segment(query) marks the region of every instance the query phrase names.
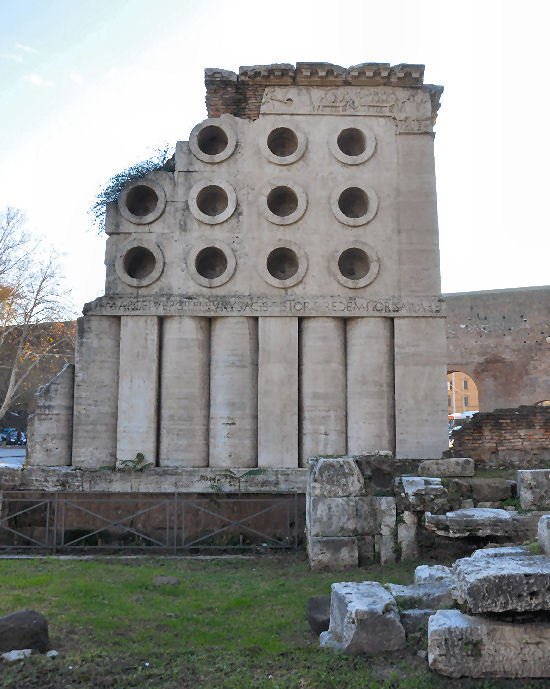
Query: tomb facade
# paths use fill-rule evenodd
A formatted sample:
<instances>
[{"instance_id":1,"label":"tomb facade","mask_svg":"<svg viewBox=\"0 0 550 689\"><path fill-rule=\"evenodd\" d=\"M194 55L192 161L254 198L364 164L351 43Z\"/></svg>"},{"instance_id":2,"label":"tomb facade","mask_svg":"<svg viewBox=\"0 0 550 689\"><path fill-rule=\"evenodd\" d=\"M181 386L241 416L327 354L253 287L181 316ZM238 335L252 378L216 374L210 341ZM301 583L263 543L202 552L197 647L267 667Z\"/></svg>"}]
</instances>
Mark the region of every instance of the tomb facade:
<instances>
[{"instance_id":1,"label":"tomb facade","mask_svg":"<svg viewBox=\"0 0 550 689\"><path fill-rule=\"evenodd\" d=\"M78 322L75 369L64 372L63 383L48 392L72 397L55 404L56 418L64 412L63 427L72 429L72 442L57 443L54 462L43 425L51 422L55 399L39 407L29 433L31 465L68 465L85 470L118 465L141 454L153 467L182 470L250 468L304 472L309 456L358 455L381 450L400 458L438 459L447 446L446 343L444 303L441 297L433 140L441 87L423 84L424 66L368 63L346 69L325 63L241 67L239 75L223 70L205 70L210 117L193 128L188 141L177 142L173 169L158 170L130 183L106 211L105 295L86 305Z\"/></svg>"}]
</instances>

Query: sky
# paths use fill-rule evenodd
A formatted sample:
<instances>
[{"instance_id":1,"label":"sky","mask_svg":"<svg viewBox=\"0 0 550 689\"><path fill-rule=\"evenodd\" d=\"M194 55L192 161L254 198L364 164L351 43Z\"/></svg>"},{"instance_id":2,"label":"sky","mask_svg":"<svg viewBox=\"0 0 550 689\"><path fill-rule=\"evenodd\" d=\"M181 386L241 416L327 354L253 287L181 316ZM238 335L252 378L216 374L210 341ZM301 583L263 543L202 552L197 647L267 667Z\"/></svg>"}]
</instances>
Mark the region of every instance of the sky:
<instances>
[{"instance_id":1,"label":"sky","mask_svg":"<svg viewBox=\"0 0 550 689\"><path fill-rule=\"evenodd\" d=\"M453 292L550 284L550 223L548 214L550 142L546 118L550 113L550 90L545 86L550 6L543 0L431 0L376 2L371 0L247 2L230 0L0 0L0 209L9 205L25 210L29 227L58 253L77 312L84 303L103 293L105 235L99 235L88 212L99 190L113 174L154 153L155 149L187 139L192 128L205 117L203 69L212 66L237 71L240 65L323 60L347 67L361 62L425 63L425 82L445 85L435 141L441 257L442 291Z\"/></svg>"}]
</instances>

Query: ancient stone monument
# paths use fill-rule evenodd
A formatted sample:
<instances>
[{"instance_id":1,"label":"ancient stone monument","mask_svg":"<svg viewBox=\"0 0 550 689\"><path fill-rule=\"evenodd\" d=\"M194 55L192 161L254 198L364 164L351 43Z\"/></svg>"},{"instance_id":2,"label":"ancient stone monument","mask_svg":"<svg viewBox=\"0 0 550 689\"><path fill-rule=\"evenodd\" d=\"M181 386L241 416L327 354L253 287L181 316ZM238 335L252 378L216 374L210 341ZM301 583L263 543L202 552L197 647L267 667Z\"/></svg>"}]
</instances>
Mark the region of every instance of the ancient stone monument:
<instances>
[{"instance_id":1,"label":"ancient stone monument","mask_svg":"<svg viewBox=\"0 0 550 689\"><path fill-rule=\"evenodd\" d=\"M445 322L440 283L433 144L433 129L442 87L423 84L423 66L366 63L346 69L322 62L241 67L238 75L222 70L206 70L208 118L193 129L188 142L177 142L174 171L159 170L129 184L106 212L106 295L86 305L78 324L75 371L66 368L35 417L30 440L32 465L71 465L80 469L112 466L141 454L156 467L184 469L233 467L304 471L308 457L386 451L405 458L438 458L447 446Z\"/></svg>"}]
</instances>

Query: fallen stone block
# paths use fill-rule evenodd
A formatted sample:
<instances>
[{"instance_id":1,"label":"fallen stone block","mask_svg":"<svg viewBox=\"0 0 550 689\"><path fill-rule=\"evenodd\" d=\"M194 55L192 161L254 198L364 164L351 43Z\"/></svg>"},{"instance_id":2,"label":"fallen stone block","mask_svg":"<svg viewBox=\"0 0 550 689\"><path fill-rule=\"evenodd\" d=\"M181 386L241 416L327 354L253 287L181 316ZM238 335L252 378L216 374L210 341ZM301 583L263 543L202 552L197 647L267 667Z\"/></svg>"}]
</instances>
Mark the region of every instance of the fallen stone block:
<instances>
[{"instance_id":1,"label":"fallen stone block","mask_svg":"<svg viewBox=\"0 0 550 689\"><path fill-rule=\"evenodd\" d=\"M400 507L404 510L440 512L448 509L448 490L443 486L440 478L404 476L396 478L396 492L400 499Z\"/></svg>"},{"instance_id":2,"label":"fallen stone block","mask_svg":"<svg viewBox=\"0 0 550 689\"><path fill-rule=\"evenodd\" d=\"M518 492L520 499L521 508L524 510L550 510L550 470L544 469L532 470L518 470L517 474Z\"/></svg>"},{"instance_id":3,"label":"fallen stone block","mask_svg":"<svg viewBox=\"0 0 550 689\"><path fill-rule=\"evenodd\" d=\"M363 654L370 655L386 651L396 650L405 647L405 632L400 620L395 599L382 585L376 582L344 582L333 584L331 588L330 630L321 634L321 647L330 647L352 655Z\"/></svg>"},{"instance_id":4,"label":"fallen stone block","mask_svg":"<svg viewBox=\"0 0 550 689\"><path fill-rule=\"evenodd\" d=\"M309 494L314 497L345 497L360 496L365 494L364 478L352 457L324 458L313 457L308 459L309 485Z\"/></svg>"},{"instance_id":5,"label":"fallen stone block","mask_svg":"<svg viewBox=\"0 0 550 689\"><path fill-rule=\"evenodd\" d=\"M32 610L23 610L4 617L0 617L0 652L10 651L16 649L30 649L44 652L48 649L49 643L48 624L46 618L41 614Z\"/></svg>"},{"instance_id":6,"label":"fallen stone block","mask_svg":"<svg viewBox=\"0 0 550 689\"><path fill-rule=\"evenodd\" d=\"M502 547L488 547L475 550L470 557L473 558L495 558L500 557L523 556L532 556L533 554L528 546L504 546Z\"/></svg>"},{"instance_id":7,"label":"fallen stone block","mask_svg":"<svg viewBox=\"0 0 550 689\"><path fill-rule=\"evenodd\" d=\"M389 583L384 586L392 595L395 599L400 609L420 609L425 608L439 609L452 607L456 604L452 594L451 585L452 580L440 581L441 582L416 584L406 586Z\"/></svg>"},{"instance_id":8,"label":"fallen stone block","mask_svg":"<svg viewBox=\"0 0 550 689\"><path fill-rule=\"evenodd\" d=\"M491 613L517 613L550 610L550 557L518 555L505 557L470 557L457 560L452 567L456 578L456 598L461 603L466 603L469 611L474 614Z\"/></svg>"},{"instance_id":9,"label":"fallen stone block","mask_svg":"<svg viewBox=\"0 0 550 689\"><path fill-rule=\"evenodd\" d=\"M329 629L330 616L331 596L330 594L324 594L311 597L307 600L306 607L306 618L310 627L315 634L319 635L323 632Z\"/></svg>"},{"instance_id":10,"label":"fallen stone block","mask_svg":"<svg viewBox=\"0 0 550 689\"><path fill-rule=\"evenodd\" d=\"M441 515L426 513L425 524L427 529L440 535L455 538L462 538L470 536L510 536L514 533L516 526L513 517L518 512L511 512L501 509L493 509L473 508L453 511Z\"/></svg>"},{"instance_id":11,"label":"fallen stone block","mask_svg":"<svg viewBox=\"0 0 550 689\"><path fill-rule=\"evenodd\" d=\"M449 458L447 459L431 460L427 460L420 462L418 470L419 476L438 477L467 477L474 476L475 470L475 463L473 458Z\"/></svg>"},{"instance_id":12,"label":"fallen stone block","mask_svg":"<svg viewBox=\"0 0 550 689\"><path fill-rule=\"evenodd\" d=\"M550 623L529 623L521 624L507 623L481 617L466 616L457 610L439 611L428 619L428 652L429 668L449 677L507 677L511 678L530 677L550 677Z\"/></svg>"},{"instance_id":13,"label":"fallen stone block","mask_svg":"<svg viewBox=\"0 0 550 689\"><path fill-rule=\"evenodd\" d=\"M435 565L431 566L425 565L421 565L416 568L414 574L414 583L419 584L441 582L446 582L453 583L455 578L450 567L442 565Z\"/></svg>"},{"instance_id":14,"label":"fallen stone block","mask_svg":"<svg viewBox=\"0 0 550 689\"><path fill-rule=\"evenodd\" d=\"M550 515L544 515L539 519L538 526L538 532L537 534L538 542L542 550L546 555L550 555Z\"/></svg>"},{"instance_id":15,"label":"fallen stone block","mask_svg":"<svg viewBox=\"0 0 550 689\"><path fill-rule=\"evenodd\" d=\"M423 633L427 632L429 618L437 612L433 609L410 609L408 610L402 610L400 614L401 623L404 628L407 635L418 633Z\"/></svg>"},{"instance_id":16,"label":"fallen stone block","mask_svg":"<svg viewBox=\"0 0 550 689\"><path fill-rule=\"evenodd\" d=\"M358 551L357 538L353 537L331 538L316 538L314 537L309 539L308 544L310 566L313 571L337 571L349 568L358 568Z\"/></svg>"},{"instance_id":17,"label":"fallen stone block","mask_svg":"<svg viewBox=\"0 0 550 689\"><path fill-rule=\"evenodd\" d=\"M372 498L366 496L354 497L312 497L310 499L308 522L311 530L311 535L315 537L331 537L354 536L365 534L374 534L377 530L375 523L376 508L372 502Z\"/></svg>"}]
</instances>

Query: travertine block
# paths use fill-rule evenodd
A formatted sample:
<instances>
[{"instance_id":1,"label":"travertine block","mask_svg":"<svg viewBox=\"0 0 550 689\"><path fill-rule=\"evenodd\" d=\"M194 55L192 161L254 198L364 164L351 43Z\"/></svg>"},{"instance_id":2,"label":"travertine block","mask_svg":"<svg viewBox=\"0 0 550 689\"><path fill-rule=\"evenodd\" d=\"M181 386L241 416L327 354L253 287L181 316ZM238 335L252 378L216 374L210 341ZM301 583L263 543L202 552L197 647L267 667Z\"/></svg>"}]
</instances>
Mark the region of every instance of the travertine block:
<instances>
[{"instance_id":1,"label":"travertine block","mask_svg":"<svg viewBox=\"0 0 550 689\"><path fill-rule=\"evenodd\" d=\"M431 566L425 565L420 565L415 569L414 576L414 583L416 584L431 583L449 581L453 582L454 578L451 568L441 565L435 565Z\"/></svg>"},{"instance_id":2,"label":"travertine block","mask_svg":"<svg viewBox=\"0 0 550 689\"><path fill-rule=\"evenodd\" d=\"M214 467L254 467L257 463L257 414L258 404L257 391L258 371L257 367L258 345L257 319L246 317L222 318L212 318L211 327L210 412L209 449L209 466Z\"/></svg>"},{"instance_id":3,"label":"travertine block","mask_svg":"<svg viewBox=\"0 0 550 689\"><path fill-rule=\"evenodd\" d=\"M349 568L357 568L358 564L358 551L357 538L353 537L313 537L308 539L308 551L310 567L314 571L337 571Z\"/></svg>"},{"instance_id":4,"label":"travertine block","mask_svg":"<svg viewBox=\"0 0 550 689\"><path fill-rule=\"evenodd\" d=\"M74 365L67 364L49 383L39 389L36 395L36 408L34 413L29 419L29 438L27 448L27 459L31 465L56 466L71 465L71 455L73 424Z\"/></svg>"},{"instance_id":5,"label":"travertine block","mask_svg":"<svg viewBox=\"0 0 550 689\"><path fill-rule=\"evenodd\" d=\"M546 555L550 555L550 515L544 515L539 519L538 526L538 542L542 550Z\"/></svg>"},{"instance_id":6,"label":"travertine block","mask_svg":"<svg viewBox=\"0 0 550 689\"><path fill-rule=\"evenodd\" d=\"M118 400L119 386L120 318L107 316L86 316L77 320L77 330L75 354L75 372L72 459L73 466L84 468L96 468L116 465Z\"/></svg>"},{"instance_id":7,"label":"travertine block","mask_svg":"<svg viewBox=\"0 0 550 689\"><path fill-rule=\"evenodd\" d=\"M396 425L396 458L440 458L443 451L448 448L447 413L447 397L445 387L432 384L434 380L440 380L446 376L446 355L445 324L442 319L424 318L407 319L395 317L394 322Z\"/></svg>"},{"instance_id":8,"label":"travertine block","mask_svg":"<svg viewBox=\"0 0 550 689\"><path fill-rule=\"evenodd\" d=\"M550 677L550 624L533 622L518 624L503 622L478 616L474 617L466 615L457 610L441 610L429 618L428 629L428 656L430 668L444 675L452 677L508 677L512 678L529 677Z\"/></svg>"},{"instance_id":9,"label":"travertine block","mask_svg":"<svg viewBox=\"0 0 550 689\"><path fill-rule=\"evenodd\" d=\"M372 498L365 496L356 497L336 498L310 497L311 503L309 518L309 522L312 536L356 536L376 533L377 528L376 520L376 511L374 507Z\"/></svg>"},{"instance_id":10,"label":"travertine block","mask_svg":"<svg viewBox=\"0 0 550 689\"><path fill-rule=\"evenodd\" d=\"M395 542L393 534L375 534L375 551L382 565L390 563L396 560Z\"/></svg>"},{"instance_id":11,"label":"travertine block","mask_svg":"<svg viewBox=\"0 0 550 689\"><path fill-rule=\"evenodd\" d=\"M397 538L401 554L401 560L415 560L418 556L417 534L418 516L415 512L405 511L403 514L403 522L398 525L397 534Z\"/></svg>"},{"instance_id":12,"label":"travertine block","mask_svg":"<svg viewBox=\"0 0 550 689\"><path fill-rule=\"evenodd\" d=\"M400 621L396 603L393 597L378 582L334 583L331 588L331 610L329 630L321 635L321 646L333 648L351 655L363 654L370 655L385 651L397 650L405 646L405 633Z\"/></svg>"},{"instance_id":13,"label":"travertine block","mask_svg":"<svg viewBox=\"0 0 550 689\"><path fill-rule=\"evenodd\" d=\"M418 476L448 477L467 477L474 476L475 470L475 463L473 459L469 458L449 458L438 460L426 460L420 463L418 469Z\"/></svg>"},{"instance_id":14,"label":"travertine block","mask_svg":"<svg viewBox=\"0 0 550 689\"><path fill-rule=\"evenodd\" d=\"M365 485L363 476L353 458L348 457L328 458L311 457L308 462L308 491L311 496L322 497L347 497L365 495Z\"/></svg>"},{"instance_id":15,"label":"travertine block","mask_svg":"<svg viewBox=\"0 0 550 689\"><path fill-rule=\"evenodd\" d=\"M258 466L283 467L298 467L298 321L297 317L267 318L259 317L258 389Z\"/></svg>"},{"instance_id":16,"label":"travertine block","mask_svg":"<svg viewBox=\"0 0 550 689\"><path fill-rule=\"evenodd\" d=\"M301 323L300 364L300 424L301 430L300 465L305 467L308 457L322 455L344 455L346 451L346 374L344 321L336 318L302 318Z\"/></svg>"},{"instance_id":17,"label":"travertine block","mask_svg":"<svg viewBox=\"0 0 550 689\"><path fill-rule=\"evenodd\" d=\"M359 455L369 451L380 450L394 451L394 388L393 365L393 328L391 320L386 318L357 318L346 321L347 391L347 430L348 454Z\"/></svg>"},{"instance_id":18,"label":"travertine block","mask_svg":"<svg viewBox=\"0 0 550 689\"><path fill-rule=\"evenodd\" d=\"M117 462L135 459L138 453L143 453L146 462L156 463L157 437L157 415L159 324L158 318L149 316L121 317L120 352L120 371L118 399L117 448Z\"/></svg>"},{"instance_id":19,"label":"travertine block","mask_svg":"<svg viewBox=\"0 0 550 689\"><path fill-rule=\"evenodd\" d=\"M159 466L174 467L208 467L209 384L209 347L210 325L208 319L197 317L165 317L162 324L162 346Z\"/></svg>"},{"instance_id":20,"label":"travertine block","mask_svg":"<svg viewBox=\"0 0 550 689\"><path fill-rule=\"evenodd\" d=\"M472 509L464 509L448 512L443 515L438 515L427 512L425 522L426 528L440 535L456 538L462 538L468 536L510 536L517 528L513 515L517 516L517 512L511 512L501 509L474 508Z\"/></svg>"},{"instance_id":21,"label":"travertine block","mask_svg":"<svg viewBox=\"0 0 550 689\"><path fill-rule=\"evenodd\" d=\"M550 470L546 469L540 469L536 470L518 470L517 475L518 486L521 508L524 510L546 510L550 509Z\"/></svg>"},{"instance_id":22,"label":"travertine block","mask_svg":"<svg viewBox=\"0 0 550 689\"><path fill-rule=\"evenodd\" d=\"M521 556L464 558L454 562L453 569L457 582L456 588L458 601L467 603L469 611L475 614L486 613L519 612L550 610L550 558L539 556Z\"/></svg>"},{"instance_id":23,"label":"travertine block","mask_svg":"<svg viewBox=\"0 0 550 689\"><path fill-rule=\"evenodd\" d=\"M454 606L455 602L451 590L451 584L448 579L447 581L431 582L406 586L390 583L385 586L387 590L391 593L400 607L430 609L448 608Z\"/></svg>"}]
</instances>

